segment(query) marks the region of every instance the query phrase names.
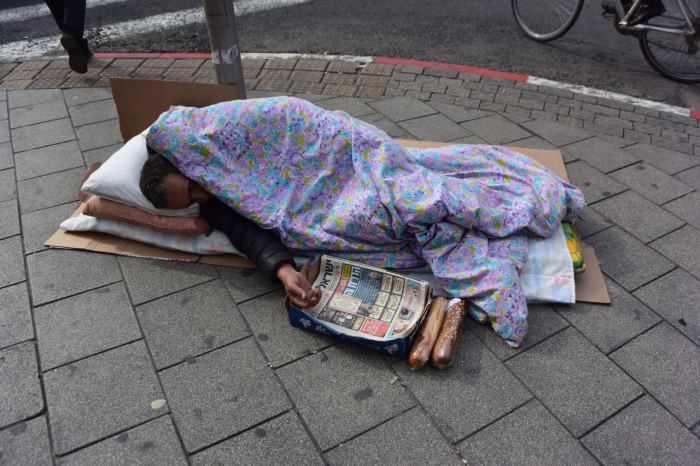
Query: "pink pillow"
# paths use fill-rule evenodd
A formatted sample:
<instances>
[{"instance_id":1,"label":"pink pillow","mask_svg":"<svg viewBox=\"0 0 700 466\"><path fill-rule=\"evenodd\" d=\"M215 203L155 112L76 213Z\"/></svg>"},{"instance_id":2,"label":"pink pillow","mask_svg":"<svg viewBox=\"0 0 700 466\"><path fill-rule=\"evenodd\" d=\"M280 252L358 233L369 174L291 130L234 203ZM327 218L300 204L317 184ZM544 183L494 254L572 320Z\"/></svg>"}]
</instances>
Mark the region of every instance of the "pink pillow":
<instances>
[{"instance_id":1,"label":"pink pillow","mask_svg":"<svg viewBox=\"0 0 700 466\"><path fill-rule=\"evenodd\" d=\"M143 211L135 207L113 201L93 195L89 197L85 204L83 214L102 219L119 221L135 225L145 226L161 232L189 236L197 236L208 232L210 228L206 221L198 217L171 217L161 216Z\"/></svg>"}]
</instances>

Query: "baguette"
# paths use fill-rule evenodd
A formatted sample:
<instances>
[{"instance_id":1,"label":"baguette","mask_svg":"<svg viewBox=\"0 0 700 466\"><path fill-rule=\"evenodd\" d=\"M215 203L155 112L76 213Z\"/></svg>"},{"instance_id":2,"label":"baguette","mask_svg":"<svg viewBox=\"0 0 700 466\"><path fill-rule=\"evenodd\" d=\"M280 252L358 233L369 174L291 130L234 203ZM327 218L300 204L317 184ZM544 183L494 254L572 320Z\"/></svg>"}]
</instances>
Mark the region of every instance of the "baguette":
<instances>
[{"instance_id":1,"label":"baguette","mask_svg":"<svg viewBox=\"0 0 700 466\"><path fill-rule=\"evenodd\" d=\"M439 335L432 351L431 360L431 364L438 369L442 370L450 366L453 362L456 355L459 341L462 331L465 315L465 309L464 302L460 299L453 299L448 303L445 315Z\"/></svg>"},{"instance_id":2,"label":"baguette","mask_svg":"<svg viewBox=\"0 0 700 466\"><path fill-rule=\"evenodd\" d=\"M440 331L445 314L447 300L442 297L436 297L432 302L427 315L418 330L410 350L408 358L408 365L411 370L415 371L421 369L429 360L434 345Z\"/></svg>"}]
</instances>

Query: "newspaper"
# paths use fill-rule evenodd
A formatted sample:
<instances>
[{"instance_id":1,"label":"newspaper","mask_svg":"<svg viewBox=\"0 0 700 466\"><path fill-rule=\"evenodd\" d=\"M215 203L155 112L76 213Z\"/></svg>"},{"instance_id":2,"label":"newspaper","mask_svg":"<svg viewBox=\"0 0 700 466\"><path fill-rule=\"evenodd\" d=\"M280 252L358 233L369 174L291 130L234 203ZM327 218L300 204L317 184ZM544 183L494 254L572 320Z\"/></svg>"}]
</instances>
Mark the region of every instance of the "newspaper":
<instances>
[{"instance_id":1,"label":"newspaper","mask_svg":"<svg viewBox=\"0 0 700 466\"><path fill-rule=\"evenodd\" d=\"M322 290L322 296L318 305L304 311L337 332L350 336L379 341L385 341L403 338L411 333L420 321L430 300L431 288L427 282L416 280L378 268L323 255L320 259L320 268L312 287Z\"/></svg>"}]
</instances>

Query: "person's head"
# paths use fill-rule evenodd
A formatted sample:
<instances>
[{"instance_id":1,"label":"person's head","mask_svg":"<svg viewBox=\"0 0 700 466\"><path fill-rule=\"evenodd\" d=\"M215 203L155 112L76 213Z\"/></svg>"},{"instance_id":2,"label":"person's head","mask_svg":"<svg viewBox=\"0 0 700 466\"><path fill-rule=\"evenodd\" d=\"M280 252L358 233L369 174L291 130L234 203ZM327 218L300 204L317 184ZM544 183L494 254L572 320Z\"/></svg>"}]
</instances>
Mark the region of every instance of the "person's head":
<instances>
[{"instance_id":1,"label":"person's head","mask_svg":"<svg viewBox=\"0 0 700 466\"><path fill-rule=\"evenodd\" d=\"M140 188L145 197L158 209L183 209L195 202L200 203L206 202L210 195L198 184L192 181L180 173L169 161L148 146L149 156L142 169L140 179Z\"/></svg>"}]
</instances>

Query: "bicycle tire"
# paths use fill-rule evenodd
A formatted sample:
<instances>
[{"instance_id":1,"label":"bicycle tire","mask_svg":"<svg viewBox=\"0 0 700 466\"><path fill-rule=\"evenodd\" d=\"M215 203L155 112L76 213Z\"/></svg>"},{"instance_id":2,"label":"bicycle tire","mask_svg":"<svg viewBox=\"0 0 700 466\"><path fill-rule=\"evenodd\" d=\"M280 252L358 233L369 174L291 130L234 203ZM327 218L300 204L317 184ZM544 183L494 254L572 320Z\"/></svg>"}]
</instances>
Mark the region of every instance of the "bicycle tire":
<instances>
[{"instance_id":1,"label":"bicycle tire","mask_svg":"<svg viewBox=\"0 0 700 466\"><path fill-rule=\"evenodd\" d=\"M515 21L526 36L532 40L539 42L546 42L557 39L566 34L576 21L583 7L584 0L571 0L570 3L575 4L574 7L569 14L562 17L560 22L555 23L550 30L542 30L538 31L531 18L526 17L525 10L525 3L532 3L533 0L511 0L512 11ZM534 0L547 6L553 7L553 0ZM553 8L549 8L551 13ZM534 15L540 17L542 15Z\"/></svg>"},{"instance_id":2,"label":"bicycle tire","mask_svg":"<svg viewBox=\"0 0 700 466\"><path fill-rule=\"evenodd\" d=\"M678 82L691 84L700 83L700 51L697 51L693 54L685 54L693 57L694 67L682 71L678 69L674 69L660 59L656 50L661 47L653 47L654 42L649 40L649 31L643 31L639 37L639 42L642 53L648 64L657 72L663 76L674 81ZM676 55L680 58L682 52L678 51ZM696 43L698 39L696 36Z\"/></svg>"}]
</instances>

